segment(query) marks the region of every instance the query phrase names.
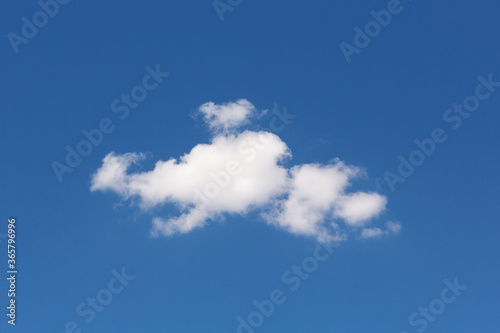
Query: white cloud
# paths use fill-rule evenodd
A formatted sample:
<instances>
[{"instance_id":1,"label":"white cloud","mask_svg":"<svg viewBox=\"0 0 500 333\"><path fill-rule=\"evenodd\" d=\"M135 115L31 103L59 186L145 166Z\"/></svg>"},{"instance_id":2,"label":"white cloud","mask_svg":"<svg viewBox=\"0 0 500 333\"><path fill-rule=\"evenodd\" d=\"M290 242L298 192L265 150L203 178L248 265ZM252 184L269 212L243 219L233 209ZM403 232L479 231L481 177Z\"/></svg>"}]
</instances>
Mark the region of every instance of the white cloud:
<instances>
[{"instance_id":1,"label":"white cloud","mask_svg":"<svg viewBox=\"0 0 500 333\"><path fill-rule=\"evenodd\" d=\"M205 225L210 221L219 220L226 214L244 214L252 210L260 212L264 221L295 234L315 237L321 241L338 241L346 238L348 232L364 225L386 208L386 198L376 193L355 192L346 194L350 181L363 174L362 169L347 165L337 159L326 165L314 164L298 165L288 169L283 166L283 160L291 158L291 151L277 135L267 132L246 131L238 133L234 130L256 112L252 104L245 100L221 105L206 103L199 108L206 115L205 120L216 133L210 143L197 145L178 159L157 162L152 170L144 172L129 172L129 167L145 158L144 154L130 153L119 155L112 152L105 157L102 165L92 177L91 191L113 191L125 199L137 199L140 207L145 210L169 203L176 204L180 215L167 218L155 217L152 222L151 235L156 236L190 232ZM375 233L369 229L362 229L364 236ZM399 224L387 226L394 234Z\"/></svg>"},{"instance_id":2,"label":"white cloud","mask_svg":"<svg viewBox=\"0 0 500 333\"><path fill-rule=\"evenodd\" d=\"M335 209L335 203L345 197L344 190L349 184L349 179L358 175L360 170L354 167L346 166L341 162L337 160L334 164L326 165L310 164L295 166L290 170L288 198L278 201L275 208L272 212L264 214L268 222L279 225L292 233L317 236L321 238L330 238L338 240L344 237L337 232L337 225L333 224L330 229L326 222ZM336 232L332 235L332 229Z\"/></svg>"},{"instance_id":3,"label":"white cloud","mask_svg":"<svg viewBox=\"0 0 500 333\"><path fill-rule=\"evenodd\" d=\"M103 167L100 168L98 173L95 174L92 181L91 191L99 190L104 191L111 190L126 198L129 198L128 190L125 180L127 170L131 164L136 163L145 158L145 154L128 153L121 155L116 155L112 152L103 159Z\"/></svg>"},{"instance_id":4,"label":"white cloud","mask_svg":"<svg viewBox=\"0 0 500 333\"><path fill-rule=\"evenodd\" d=\"M384 208L387 202L386 198L376 193L355 192L357 193L350 194L343 197L338 201L337 208L335 212L336 216L344 219L350 226L362 226L370 219L379 214Z\"/></svg>"},{"instance_id":5,"label":"white cloud","mask_svg":"<svg viewBox=\"0 0 500 333\"><path fill-rule=\"evenodd\" d=\"M187 232L204 224L206 220L222 213L245 213L250 207L266 204L275 197L283 193L287 184L287 170L278 163L290 155L288 148L277 136L271 133L246 131L237 135L217 135L210 144L198 144L188 153L182 156L179 160L158 161L152 171L127 174L127 167L139 159L141 155L127 154L121 156L111 153L106 156L101 167L93 177L91 190L113 190L124 198L137 197L142 208L147 209L169 202L177 204L184 213L180 216L166 220L156 219L154 233L162 232L167 235L177 232ZM168 224L169 228L160 228L160 221L164 224Z\"/></svg>"},{"instance_id":6,"label":"white cloud","mask_svg":"<svg viewBox=\"0 0 500 333\"><path fill-rule=\"evenodd\" d=\"M384 233L383 232L380 228L365 228L362 230L361 237L364 238L371 238L380 236Z\"/></svg>"},{"instance_id":7,"label":"white cloud","mask_svg":"<svg viewBox=\"0 0 500 333\"><path fill-rule=\"evenodd\" d=\"M237 129L238 128L243 125L248 124L250 118L257 116L257 112L254 106L247 99L241 99L236 102L231 102L219 105L217 105L212 102L208 102L200 106L198 110L203 115L204 120L212 131L219 132L225 132Z\"/></svg>"},{"instance_id":8,"label":"white cloud","mask_svg":"<svg viewBox=\"0 0 500 333\"><path fill-rule=\"evenodd\" d=\"M361 234L361 238L371 238L378 237L384 235L398 234L400 232L401 228L401 224L398 222L395 222L389 221L385 223L385 230L383 230L379 228L363 228Z\"/></svg>"},{"instance_id":9,"label":"white cloud","mask_svg":"<svg viewBox=\"0 0 500 333\"><path fill-rule=\"evenodd\" d=\"M398 222L389 221L385 223L386 229L386 231L390 234L398 234L402 228L401 224Z\"/></svg>"}]
</instances>

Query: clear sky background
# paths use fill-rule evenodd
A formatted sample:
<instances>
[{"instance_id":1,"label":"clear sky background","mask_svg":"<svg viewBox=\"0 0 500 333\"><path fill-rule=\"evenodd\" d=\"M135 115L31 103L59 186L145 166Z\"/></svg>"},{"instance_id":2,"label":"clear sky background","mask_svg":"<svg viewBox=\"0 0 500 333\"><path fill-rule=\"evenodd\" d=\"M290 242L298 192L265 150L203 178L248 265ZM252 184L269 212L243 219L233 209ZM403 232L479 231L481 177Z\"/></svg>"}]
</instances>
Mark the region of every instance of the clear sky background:
<instances>
[{"instance_id":1,"label":"clear sky background","mask_svg":"<svg viewBox=\"0 0 500 333\"><path fill-rule=\"evenodd\" d=\"M255 308L252 301L268 299L272 289L283 289L287 298L255 332L312 332L316 333L415 332L422 326L411 326L407 318L441 296L445 278L469 287L425 329L429 332L497 332L500 324L498 313L500 302L499 236L500 86L455 130L442 118L446 110L475 92L480 74L500 82L500 7L497 1L401 1L402 11L348 63L338 44L354 42L354 27L363 27L373 19L369 11L386 9L389 1L243 1L220 19L211 1L70 1L15 53L7 36L10 31L21 36L24 15L30 20L41 7L34 1L3 1L0 13L2 107L0 125L1 234L6 232L8 217L17 217L18 257L17 327L6 324L7 284L4 278L0 283L1 331L34 332L64 332L65 324L74 320L83 332L237 332L237 316L246 318ZM267 224L255 213L232 215L184 235L150 238L152 216L178 214L172 206L146 211L112 193L90 192L91 178L108 153L146 152L149 157L140 167L143 172L152 169L155 161L177 158L199 143L210 143L211 135L202 121L190 117L202 104L211 101L218 104L245 98L259 110L272 110L275 103L297 117L278 134L294 154L285 166L314 162L326 163L335 157L365 169L368 176L353 183L354 188L387 196L387 208L373 223L378 226L389 220L401 222L400 234L363 239L351 236L292 293L281 274L311 255L318 242L314 237L297 236ZM396 184L394 192L383 179L386 170L397 174L399 154L407 158L416 147L414 140L429 138L434 128L442 128L448 137L405 182ZM116 128L60 182L51 167L53 161L65 162L67 144L74 148L84 137L81 131L96 128L103 117L111 119ZM110 108L111 102L142 82L147 66L171 73L123 121ZM88 323L75 312L78 305L108 286L113 270L123 270L136 278ZM270 117L256 119L249 128L269 127ZM0 238L4 274L7 260L5 238Z\"/></svg>"}]
</instances>

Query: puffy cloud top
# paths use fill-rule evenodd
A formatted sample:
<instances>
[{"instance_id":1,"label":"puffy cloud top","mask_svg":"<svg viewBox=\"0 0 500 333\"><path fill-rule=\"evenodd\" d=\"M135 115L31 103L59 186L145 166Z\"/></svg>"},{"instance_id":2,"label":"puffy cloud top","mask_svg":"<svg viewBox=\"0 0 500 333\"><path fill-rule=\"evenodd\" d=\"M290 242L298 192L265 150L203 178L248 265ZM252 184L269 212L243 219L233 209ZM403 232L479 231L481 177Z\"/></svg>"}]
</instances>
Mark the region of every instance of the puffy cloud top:
<instances>
[{"instance_id":1,"label":"puffy cloud top","mask_svg":"<svg viewBox=\"0 0 500 333\"><path fill-rule=\"evenodd\" d=\"M231 102L219 105L217 105L212 102L208 102L200 106L198 110L203 116L210 129L215 132L226 132L235 130L241 126L249 123L249 120L253 117L257 116L257 112L254 106L247 99L241 99L236 102Z\"/></svg>"}]
</instances>

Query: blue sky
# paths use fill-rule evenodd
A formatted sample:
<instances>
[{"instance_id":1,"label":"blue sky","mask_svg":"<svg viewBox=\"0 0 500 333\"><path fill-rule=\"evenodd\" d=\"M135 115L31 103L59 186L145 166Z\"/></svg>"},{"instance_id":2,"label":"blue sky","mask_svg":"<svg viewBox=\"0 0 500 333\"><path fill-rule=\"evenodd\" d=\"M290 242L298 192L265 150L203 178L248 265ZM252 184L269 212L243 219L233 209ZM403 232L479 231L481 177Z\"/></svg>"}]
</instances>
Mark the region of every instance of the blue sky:
<instances>
[{"instance_id":1,"label":"blue sky","mask_svg":"<svg viewBox=\"0 0 500 333\"><path fill-rule=\"evenodd\" d=\"M23 36L24 16L30 23L42 7L36 2L3 2L0 23L4 38L0 46L2 56L1 181L1 209L4 223L0 233L7 233L7 218L17 218L17 327L10 326L5 315L7 281L1 281L3 331L40 332L238 332L239 316L247 323L262 317L262 324L239 331L270 332L495 332L498 326L499 286L499 136L500 83L498 2L491 1L364 1L349 2L247 1L221 2L232 9L219 14L211 1L171 2L105 1L59 3L59 9L29 38ZM167 229L191 204L185 188L191 179L160 172L147 179L156 162L177 159L199 144L211 145L216 138L238 141L245 129L250 136L266 130L278 150L250 183L268 185L266 190L231 192L212 201L195 228ZM345 198L326 200L330 174L340 162L349 170L363 170L344 188L347 193L370 193L372 201L346 203ZM58 179L53 162L66 165L67 146L76 150L86 131L107 129L98 145ZM129 153L144 153L145 158L122 173L124 179L93 178L110 152L118 156ZM367 46L356 46L356 26L363 30L380 10L392 10L390 22L373 33ZM301 228L293 195L307 193L310 215L319 216L313 228ZM125 111L111 108L114 101L147 85L145 98ZM398 171L400 156L407 161L417 148L416 140L428 143L429 154L415 152L412 159L425 159L405 176ZM295 291L290 280L292 267L306 262L318 264ZM273 290L282 291L281 304L276 304L270 317L258 313L254 301L266 304ZM87 298L113 297L95 316L78 314L89 308ZM285 111L296 116L278 130L271 129L272 119ZM298 181L308 165L325 182ZM175 187L135 187L136 177L156 184L177 182ZM213 161L209 157L194 174L208 173ZM439 314L428 319L418 311L432 306ZM152 223L157 217L162 224L157 237L151 237ZM359 50L347 57L341 49L344 42ZM466 104L475 111L454 111L454 104ZM455 279L466 290L449 290ZM386 180L388 172L405 182ZM238 200L250 192L254 195L242 204ZM314 205L325 199L327 211ZM13 43L11 33L26 40ZM169 75L151 75L158 68ZM331 237L320 237L324 226ZM235 175L234 184L246 179ZM332 222L341 226L337 235Z\"/></svg>"}]
</instances>

